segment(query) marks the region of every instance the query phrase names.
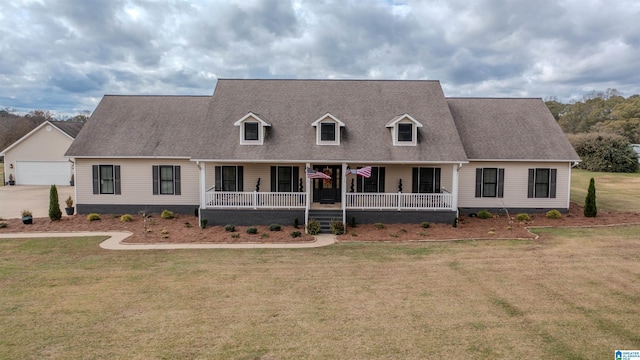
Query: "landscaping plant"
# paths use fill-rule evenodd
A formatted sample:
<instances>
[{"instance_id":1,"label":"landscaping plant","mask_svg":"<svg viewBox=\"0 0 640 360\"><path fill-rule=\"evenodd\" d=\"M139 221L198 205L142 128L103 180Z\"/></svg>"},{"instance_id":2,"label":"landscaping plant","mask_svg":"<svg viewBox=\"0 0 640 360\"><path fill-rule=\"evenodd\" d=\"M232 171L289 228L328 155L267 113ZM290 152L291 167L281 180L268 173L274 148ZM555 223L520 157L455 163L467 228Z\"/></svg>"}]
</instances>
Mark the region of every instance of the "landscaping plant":
<instances>
[{"instance_id":1,"label":"landscaping plant","mask_svg":"<svg viewBox=\"0 0 640 360\"><path fill-rule=\"evenodd\" d=\"M596 217L597 213L596 198L596 194L595 183L594 178L591 178L587 194L585 201L584 212L584 217Z\"/></svg>"},{"instance_id":2,"label":"landscaping plant","mask_svg":"<svg viewBox=\"0 0 640 360\"><path fill-rule=\"evenodd\" d=\"M59 204L59 200L56 185L51 185L50 189L49 210L49 217L52 221L56 221L61 219L62 215Z\"/></svg>"}]
</instances>

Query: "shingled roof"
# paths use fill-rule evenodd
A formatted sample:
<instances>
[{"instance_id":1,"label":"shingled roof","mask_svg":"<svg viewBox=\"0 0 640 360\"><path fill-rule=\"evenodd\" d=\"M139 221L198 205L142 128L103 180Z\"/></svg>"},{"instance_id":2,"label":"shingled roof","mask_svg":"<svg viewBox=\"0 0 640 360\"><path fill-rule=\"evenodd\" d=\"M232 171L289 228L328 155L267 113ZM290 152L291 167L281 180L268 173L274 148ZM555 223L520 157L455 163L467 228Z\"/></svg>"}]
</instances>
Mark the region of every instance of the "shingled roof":
<instances>
[{"instance_id":1,"label":"shingled roof","mask_svg":"<svg viewBox=\"0 0 640 360\"><path fill-rule=\"evenodd\" d=\"M122 96L106 95L68 150L65 156L84 157L190 157L199 144L194 144L194 137L204 126L211 96Z\"/></svg>"},{"instance_id":2,"label":"shingled roof","mask_svg":"<svg viewBox=\"0 0 640 360\"><path fill-rule=\"evenodd\" d=\"M220 79L217 84L207 115L206 125L198 140L200 145L194 155L195 159L214 160L297 161L405 162L466 162L467 158L452 117L438 81L321 80L234 80ZM239 145L239 128L233 124L251 111L272 126L263 145L255 146ZM392 119L406 113L424 125L419 130L418 146L392 146L391 130L385 126ZM342 138L339 146L316 145L315 129L311 123L328 113L343 122Z\"/></svg>"},{"instance_id":3,"label":"shingled roof","mask_svg":"<svg viewBox=\"0 0 640 360\"><path fill-rule=\"evenodd\" d=\"M86 122L64 121L49 121L50 123L58 128L65 133L73 138L75 138L84 125L85 123Z\"/></svg>"},{"instance_id":4,"label":"shingled roof","mask_svg":"<svg viewBox=\"0 0 640 360\"><path fill-rule=\"evenodd\" d=\"M540 160L563 161L580 161L579 157L558 125L555 119L541 99L521 98L446 98L452 113L467 155L470 160Z\"/></svg>"}]
</instances>

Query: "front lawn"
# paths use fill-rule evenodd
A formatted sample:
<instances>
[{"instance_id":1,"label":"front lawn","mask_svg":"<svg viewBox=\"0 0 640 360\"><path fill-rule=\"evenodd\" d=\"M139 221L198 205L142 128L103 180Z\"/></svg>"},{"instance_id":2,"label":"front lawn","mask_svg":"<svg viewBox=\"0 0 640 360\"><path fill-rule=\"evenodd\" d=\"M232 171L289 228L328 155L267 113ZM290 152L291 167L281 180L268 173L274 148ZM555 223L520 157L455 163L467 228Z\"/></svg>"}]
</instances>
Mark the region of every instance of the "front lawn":
<instances>
[{"instance_id":1,"label":"front lawn","mask_svg":"<svg viewBox=\"0 0 640 360\"><path fill-rule=\"evenodd\" d=\"M615 349L640 349L640 331L635 320L640 318L640 244L638 237L640 226L579 230L538 230L544 235L539 241L466 241L447 243L372 244L344 243L324 248L297 250L104 251L98 247L101 238L0 240L0 358L49 358L118 359L181 358L290 359L313 358L337 359L512 358L612 358Z\"/></svg>"},{"instance_id":2,"label":"front lawn","mask_svg":"<svg viewBox=\"0 0 640 360\"><path fill-rule=\"evenodd\" d=\"M592 172L584 170L572 169L571 195L571 201L584 205L590 179L593 177L595 181L598 208L607 211L634 212L640 212L640 172L630 173L618 173Z\"/></svg>"}]
</instances>

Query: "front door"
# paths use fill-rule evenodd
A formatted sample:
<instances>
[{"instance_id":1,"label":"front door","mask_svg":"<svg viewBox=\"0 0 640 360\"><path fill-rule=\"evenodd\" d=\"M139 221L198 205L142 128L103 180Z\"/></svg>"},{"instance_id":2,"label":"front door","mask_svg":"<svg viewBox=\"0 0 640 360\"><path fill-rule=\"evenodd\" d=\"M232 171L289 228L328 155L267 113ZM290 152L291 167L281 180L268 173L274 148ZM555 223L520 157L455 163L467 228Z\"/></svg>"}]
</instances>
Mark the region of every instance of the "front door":
<instances>
[{"instance_id":1,"label":"front door","mask_svg":"<svg viewBox=\"0 0 640 360\"><path fill-rule=\"evenodd\" d=\"M337 203L341 202L341 165L315 165L313 169L331 176L331 179L313 179L313 202L329 204Z\"/></svg>"}]
</instances>

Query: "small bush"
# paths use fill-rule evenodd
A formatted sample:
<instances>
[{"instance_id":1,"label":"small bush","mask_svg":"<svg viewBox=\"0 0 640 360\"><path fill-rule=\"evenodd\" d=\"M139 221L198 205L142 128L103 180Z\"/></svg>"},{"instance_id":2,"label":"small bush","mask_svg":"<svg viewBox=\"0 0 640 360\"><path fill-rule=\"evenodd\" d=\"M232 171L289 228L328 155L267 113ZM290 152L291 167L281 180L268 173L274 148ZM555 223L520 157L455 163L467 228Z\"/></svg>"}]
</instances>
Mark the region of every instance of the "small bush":
<instances>
[{"instance_id":1,"label":"small bush","mask_svg":"<svg viewBox=\"0 0 640 360\"><path fill-rule=\"evenodd\" d=\"M302 235L300 231L291 231L290 234L291 237L294 238L300 237Z\"/></svg>"},{"instance_id":2,"label":"small bush","mask_svg":"<svg viewBox=\"0 0 640 360\"><path fill-rule=\"evenodd\" d=\"M234 232L235 230L235 226L232 224L228 224L224 226L225 231L230 232Z\"/></svg>"},{"instance_id":3,"label":"small bush","mask_svg":"<svg viewBox=\"0 0 640 360\"><path fill-rule=\"evenodd\" d=\"M596 190L595 185L594 178L591 177L586 198L583 212L585 217L597 217L596 194Z\"/></svg>"},{"instance_id":4,"label":"small bush","mask_svg":"<svg viewBox=\"0 0 640 360\"><path fill-rule=\"evenodd\" d=\"M307 226L307 232L311 235L315 235L319 234L321 230L321 226L319 222L317 220L313 219L309 219Z\"/></svg>"},{"instance_id":5,"label":"small bush","mask_svg":"<svg viewBox=\"0 0 640 360\"><path fill-rule=\"evenodd\" d=\"M55 221L57 221L61 219L62 215L59 204L59 199L57 189L55 185L51 185L50 189L50 193L49 216L50 220Z\"/></svg>"},{"instance_id":6,"label":"small bush","mask_svg":"<svg viewBox=\"0 0 640 360\"><path fill-rule=\"evenodd\" d=\"M493 215L487 210L481 210L477 213L477 217L481 219L488 219L493 217Z\"/></svg>"},{"instance_id":7,"label":"small bush","mask_svg":"<svg viewBox=\"0 0 640 360\"><path fill-rule=\"evenodd\" d=\"M169 231L165 229L162 229L161 232L161 234L165 235L169 234Z\"/></svg>"},{"instance_id":8,"label":"small bush","mask_svg":"<svg viewBox=\"0 0 640 360\"><path fill-rule=\"evenodd\" d=\"M265 239L263 238L268 238L270 235L267 233L262 233L260 236L260 238Z\"/></svg>"},{"instance_id":9,"label":"small bush","mask_svg":"<svg viewBox=\"0 0 640 360\"><path fill-rule=\"evenodd\" d=\"M375 223L374 226L377 229L384 229L385 227L383 223Z\"/></svg>"},{"instance_id":10,"label":"small bush","mask_svg":"<svg viewBox=\"0 0 640 360\"><path fill-rule=\"evenodd\" d=\"M352 216L349 224L350 227L356 227L356 225L357 225L355 216Z\"/></svg>"},{"instance_id":11,"label":"small bush","mask_svg":"<svg viewBox=\"0 0 640 360\"><path fill-rule=\"evenodd\" d=\"M257 228L255 227L250 227L246 229L246 233L249 234L257 234Z\"/></svg>"},{"instance_id":12,"label":"small bush","mask_svg":"<svg viewBox=\"0 0 640 360\"><path fill-rule=\"evenodd\" d=\"M32 216L32 212L30 210L26 209L22 210L21 213L22 217L31 216Z\"/></svg>"},{"instance_id":13,"label":"small bush","mask_svg":"<svg viewBox=\"0 0 640 360\"><path fill-rule=\"evenodd\" d=\"M121 216L120 219L121 222L129 222L133 221L133 216L129 214L125 214Z\"/></svg>"},{"instance_id":14,"label":"small bush","mask_svg":"<svg viewBox=\"0 0 640 360\"><path fill-rule=\"evenodd\" d=\"M430 227L430 223L428 222L423 222L419 224L422 228L426 228L425 229Z\"/></svg>"},{"instance_id":15,"label":"small bush","mask_svg":"<svg viewBox=\"0 0 640 360\"><path fill-rule=\"evenodd\" d=\"M336 220L332 219L330 223L330 227L333 235L339 235L344 234L345 230L344 222Z\"/></svg>"},{"instance_id":16,"label":"small bush","mask_svg":"<svg viewBox=\"0 0 640 360\"><path fill-rule=\"evenodd\" d=\"M269 229L271 231L281 231L281 225L277 224L270 224Z\"/></svg>"},{"instance_id":17,"label":"small bush","mask_svg":"<svg viewBox=\"0 0 640 360\"><path fill-rule=\"evenodd\" d=\"M200 226L203 230L204 229L206 228L208 223L208 219L204 218L206 219L201 219L200 222Z\"/></svg>"},{"instance_id":18,"label":"small bush","mask_svg":"<svg viewBox=\"0 0 640 360\"><path fill-rule=\"evenodd\" d=\"M174 213L171 211L167 210L163 210L161 214L161 218L166 219L170 219L174 218Z\"/></svg>"},{"instance_id":19,"label":"small bush","mask_svg":"<svg viewBox=\"0 0 640 360\"><path fill-rule=\"evenodd\" d=\"M0 222L0 228L7 228L8 226L9 225L5 222Z\"/></svg>"},{"instance_id":20,"label":"small bush","mask_svg":"<svg viewBox=\"0 0 640 360\"><path fill-rule=\"evenodd\" d=\"M185 222L185 228L192 228L193 226L194 225L190 224L190 222Z\"/></svg>"},{"instance_id":21,"label":"small bush","mask_svg":"<svg viewBox=\"0 0 640 360\"><path fill-rule=\"evenodd\" d=\"M90 221L95 221L100 220L100 215L96 213L91 213L87 215L87 220Z\"/></svg>"},{"instance_id":22,"label":"small bush","mask_svg":"<svg viewBox=\"0 0 640 360\"><path fill-rule=\"evenodd\" d=\"M230 236L234 239L236 239L240 238L240 234L239 233L235 233Z\"/></svg>"},{"instance_id":23,"label":"small bush","mask_svg":"<svg viewBox=\"0 0 640 360\"><path fill-rule=\"evenodd\" d=\"M526 222L530 221L530 216L526 213L521 213L516 215L516 219L521 222Z\"/></svg>"},{"instance_id":24,"label":"small bush","mask_svg":"<svg viewBox=\"0 0 640 360\"><path fill-rule=\"evenodd\" d=\"M299 222L298 218L295 218L294 221L294 225L293 225L295 229L299 228Z\"/></svg>"},{"instance_id":25,"label":"small bush","mask_svg":"<svg viewBox=\"0 0 640 360\"><path fill-rule=\"evenodd\" d=\"M546 213L546 217L550 219L558 219L562 217L562 215L559 211L554 209L555 210L551 210Z\"/></svg>"}]
</instances>

